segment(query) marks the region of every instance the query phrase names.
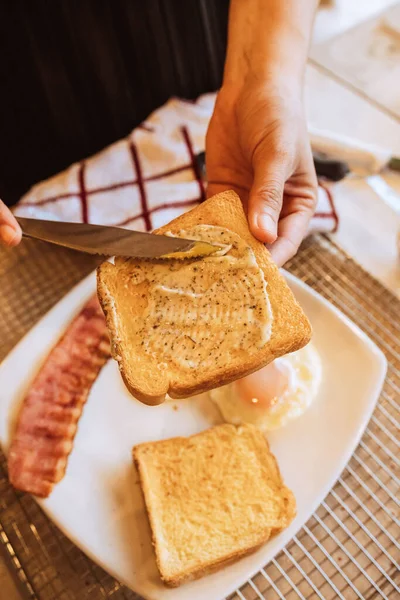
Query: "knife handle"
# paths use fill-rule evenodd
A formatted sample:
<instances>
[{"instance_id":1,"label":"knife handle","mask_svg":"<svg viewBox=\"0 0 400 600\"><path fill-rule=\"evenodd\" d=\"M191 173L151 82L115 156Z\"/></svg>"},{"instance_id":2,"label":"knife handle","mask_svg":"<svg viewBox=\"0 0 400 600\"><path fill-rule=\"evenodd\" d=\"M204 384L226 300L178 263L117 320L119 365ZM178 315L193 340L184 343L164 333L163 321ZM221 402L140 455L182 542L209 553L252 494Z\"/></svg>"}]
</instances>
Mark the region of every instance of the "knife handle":
<instances>
[{"instance_id":1,"label":"knife handle","mask_svg":"<svg viewBox=\"0 0 400 600\"><path fill-rule=\"evenodd\" d=\"M204 182L206 179L206 168L205 155L205 151L198 153L195 158L198 170L200 175Z\"/></svg>"},{"instance_id":2,"label":"knife handle","mask_svg":"<svg viewBox=\"0 0 400 600\"><path fill-rule=\"evenodd\" d=\"M313 154L314 166L318 177L324 177L330 180L330 181L337 182L345 178L345 177L350 171L349 167L345 162L337 160L331 159L322 154L314 152Z\"/></svg>"},{"instance_id":3,"label":"knife handle","mask_svg":"<svg viewBox=\"0 0 400 600\"><path fill-rule=\"evenodd\" d=\"M378 173L386 166L391 157L391 151L350 137L337 132L322 130L309 126L308 129L311 145L313 152L320 153L324 155L340 161L345 160L352 172L358 175L370 175Z\"/></svg>"}]
</instances>

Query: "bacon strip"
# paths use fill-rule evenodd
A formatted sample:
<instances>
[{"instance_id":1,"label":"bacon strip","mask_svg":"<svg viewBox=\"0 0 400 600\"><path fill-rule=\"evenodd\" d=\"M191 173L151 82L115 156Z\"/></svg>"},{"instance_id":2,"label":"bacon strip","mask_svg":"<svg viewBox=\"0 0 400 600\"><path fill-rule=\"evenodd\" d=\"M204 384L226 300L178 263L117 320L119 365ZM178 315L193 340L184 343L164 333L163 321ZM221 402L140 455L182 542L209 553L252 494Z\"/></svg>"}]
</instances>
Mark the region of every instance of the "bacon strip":
<instances>
[{"instance_id":1,"label":"bacon strip","mask_svg":"<svg viewBox=\"0 0 400 600\"><path fill-rule=\"evenodd\" d=\"M110 345L104 318L97 297L93 297L75 318L57 344L52 350L34 380L23 402L8 456L9 479L14 487L41 497L47 497L51 492L55 484L63 478L67 465L68 457L72 449L78 422L93 384L103 366L110 356Z\"/></svg>"}]
</instances>

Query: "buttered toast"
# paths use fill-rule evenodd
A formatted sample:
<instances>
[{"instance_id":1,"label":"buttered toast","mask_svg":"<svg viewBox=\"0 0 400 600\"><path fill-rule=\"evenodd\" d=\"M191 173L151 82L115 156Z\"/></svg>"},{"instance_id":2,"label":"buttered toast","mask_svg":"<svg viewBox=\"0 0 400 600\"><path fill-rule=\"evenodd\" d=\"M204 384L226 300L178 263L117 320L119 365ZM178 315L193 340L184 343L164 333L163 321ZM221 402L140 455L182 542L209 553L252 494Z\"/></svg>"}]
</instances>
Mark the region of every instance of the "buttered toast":
<instances>
[{"instance_id":1,"label":"buttered toast","mask_svg":"<svg viewBox=\"0 0 400 600\"><path fill-rule=\"evenodd\" d=\"M200 577L258 548L274 534L287 527L295 516L296 509L294 495L283 483L276 461L260 431L252 425L235 426L223 424L188 438L177 438L138 445L133 450L133 458L138 470L152 532L157 564L162 580L166 585L174 587L186 581Z\"/></svg>"},{"instance_id":2,"label":"buttered toast","mask_svg":"<svg viewBox=\"0 0 400 600\"><path fill-rule=\"evenodd\" d=\"M112 343L113 356L117 361L126 386L136 398L148 404L163 402L167 393L174 398L185 398L224 385L259 369L281 355L297 350L309 342L311 335L310 324L264 245L255 239L250 231L240 199L233 191L216 195L156 232L195 239L203 239L220 245L221 251L216 255L197 260L154 263L118 258L115 263L105 262L98 268L98 295L105 314Z\"/></svg>"}]
</instances>

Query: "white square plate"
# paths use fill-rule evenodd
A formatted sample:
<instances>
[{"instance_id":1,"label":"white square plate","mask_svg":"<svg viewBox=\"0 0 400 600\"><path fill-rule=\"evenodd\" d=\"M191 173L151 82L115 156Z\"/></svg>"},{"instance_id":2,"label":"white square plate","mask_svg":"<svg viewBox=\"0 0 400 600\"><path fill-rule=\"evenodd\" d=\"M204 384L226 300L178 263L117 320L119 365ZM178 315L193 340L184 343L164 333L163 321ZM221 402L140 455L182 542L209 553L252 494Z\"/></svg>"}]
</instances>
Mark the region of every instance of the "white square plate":
<instances>
[{"instance_id":1,"label":"white square plate","mask_svg":"<svg viewBox=\"0 0 400 600\"><path fill-rule=\"evenodd\" d=\"M253 554L214 574L176 589L165 589L158 577L144 505L136 473L131 460L131 447L137 443L180 435L191 435L221 421L219 414L205 395L185 401L173 401L157 407L148 407L134 400L125 390L115 362L110 361L103 369L94 385L81 419L65 478L55 488L50 498L39 503L46 513L74 543L112 575L146 598L153 600L219 600L227 596L273 558L310 517L336 481L358 443L372 413L385 377L386 361L380 350L350 321L310 288L292 276L285 276L312 323L314 331L313 341L320 354L323 367L323 379L317 399L302 417L268 436L272 450L277 457L285 482L296 495L298 514L291 526ZM77 286L44 317L15 348L0 367L0 441L6 451L9 444L11 427L17 410L37 369L63 330L95 289L95 277L91 275Z\"/></svg>"}]
</instances>

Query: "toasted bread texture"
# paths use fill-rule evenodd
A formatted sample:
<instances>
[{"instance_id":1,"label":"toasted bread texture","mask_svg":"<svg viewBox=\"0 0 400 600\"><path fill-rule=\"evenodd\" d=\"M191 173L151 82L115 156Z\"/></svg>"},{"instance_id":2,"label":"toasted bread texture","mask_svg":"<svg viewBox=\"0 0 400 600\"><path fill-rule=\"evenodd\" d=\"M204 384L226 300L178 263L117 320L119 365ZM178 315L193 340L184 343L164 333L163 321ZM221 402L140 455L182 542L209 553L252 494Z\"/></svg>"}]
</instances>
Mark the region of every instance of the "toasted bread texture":
<instances>
[{"instance_id":1,"label":"toasted bread texture","mask_svg":"<svg viewBox=\"0 0 400 600\"><path fill-rule=\"evenodd\" d=\"M120 370L126 385L134 397L148 404L158 404L164 401L166 394L174 398L189 397L229 383L261 368L278 357L301 348L311 339L311 328L309 322L264 245L254 238L249 229L247 220L239 197L232 190L214 196L192 210L184 214L155 233L177 233L201 224L226 228L238 235L252 250L265 279L273 317L271 335L263 347L240 357L240 361L227 362L223 366L216 364L208 369L196 368L182 376L177 376L163 364L163 369L159 369L161 361L156 352L151 356L132 348L132 332L128 329L133 314L144 313L146 306L146 286L127 284L130 264L135 265L135 261L116 260L115 264L106 261L98 269L97 287L99 299L104 311L112 343L113 356L118 362Z\"/></svg>"},{"instance_id":2,"label":"toasted bread texture","mask_svg":"<svg viewBox=\"0 0 400 600\"><path fill-rule=\"evenodd\" d=\"M177 438L139 445L133 448L133 458L138 470L152 532L157 564L163 582L168 586L175 587L186 581L200 577L255 550L273 535L289 525L296 513L294 494L283 484L277 463L262 433L253 425L234 426L225 423L188 438Z\"/></svg>"}]
</instances>

